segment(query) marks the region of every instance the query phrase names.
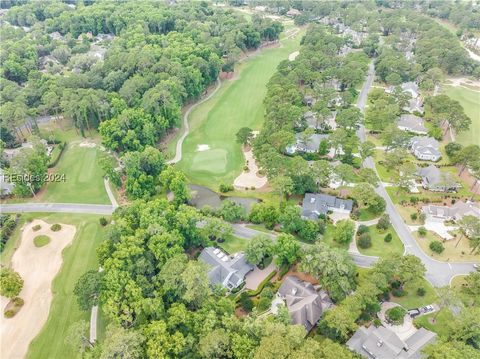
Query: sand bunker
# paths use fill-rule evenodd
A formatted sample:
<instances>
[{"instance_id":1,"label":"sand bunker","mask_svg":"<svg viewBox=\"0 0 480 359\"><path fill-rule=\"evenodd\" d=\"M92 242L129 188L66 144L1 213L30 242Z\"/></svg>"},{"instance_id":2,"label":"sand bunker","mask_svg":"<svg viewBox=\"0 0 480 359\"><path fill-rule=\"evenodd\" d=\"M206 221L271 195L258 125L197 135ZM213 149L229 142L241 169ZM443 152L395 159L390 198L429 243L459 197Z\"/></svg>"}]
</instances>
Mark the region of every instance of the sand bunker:
<instances>
[{"instance_id":1,"label":"sand bunker","mask_svg":"<svg viewBox=\"0 0 480 359\"><path fill-rule=\"evenodd\" d=\"M94 148L96 147L96 144L92 142L86 141L79 143L79 147Z\"/></svg>"},{"instance_id":2,"label":"sand bunker","mask_svg":"<svg viewBox=\"0 0 480 359\"><path fill-rule=\"evenodd\" d=\"M289 55L288 59L290 60L288 61L292 61L295 60L298 55L299 55L299 51L296 51L290 54Z\"/></svg>"},{"instance_id":3,"label":"sand bunker","mask_svg":"<svg viewBox=\"0 0 480 359\"><path fill-rule=\"evenodd\" d=\"M466 87L465 85L477 87L480 87L480 81L467 78L463 77L459 77L457 78L448 78L446 82L446 84L456 87L459 86ZM472 90L474 89L470 88L468 88Z\"/></svg>"},{"instance_id":4,"label":"sand bunker","mask_svg":"<svg viewBox=\"0 0 480 359\"><path fill-rule=\"evenodd\" d=\"M196 153L197 152L201 152L206 151L210 149L210 146L206 144L199 144L201 145L197 145Z\"/></svg>"},{"instance_id":5,"label":"sand bunker","mask_svg":"<svg viewBox=\"0 0 480 359\"><path fill-rule=\"evenodd\" d=\"M2 344L0 350L0 358L25 358L30 343L40 331L47 320L51 303L53 297L51 289L52 281L60 269L63 260L62 255L63 249L71 243L75 235L76 230L75 226L62 224L61 230L56 232L50 230L50 224L40 220L36 220L24 226L20 246L12 257L11 267L20 274L24 281L24 286L19 296L24 300L25 304L13 318L7 319L3 318L4 305L9 301L1 297L2 311L2 318L0 328L0 333ZM39 235L46 235L51 238L51 242L43 247L37 248L33 242L33 238ZM38 224L42 227L34 233L32 227Z\"/></svg>"},{"instance_id":6,"label":"sand bunker","mask_svg":"<svg viewBox=\"0 0 480 359\"><path fill-rule=\"evenodd\" d=\"M243 189L247 188L249 189L253 188L258 189L264 186L267 182L267 177L258 175L259 169L257 165L251 149L247 151L243 151L248 167L248 171L243 171L234 181L234 186L238 189ZM258 131L253 131L254 136L258 135Z\"/></svg>"}]
</instances>

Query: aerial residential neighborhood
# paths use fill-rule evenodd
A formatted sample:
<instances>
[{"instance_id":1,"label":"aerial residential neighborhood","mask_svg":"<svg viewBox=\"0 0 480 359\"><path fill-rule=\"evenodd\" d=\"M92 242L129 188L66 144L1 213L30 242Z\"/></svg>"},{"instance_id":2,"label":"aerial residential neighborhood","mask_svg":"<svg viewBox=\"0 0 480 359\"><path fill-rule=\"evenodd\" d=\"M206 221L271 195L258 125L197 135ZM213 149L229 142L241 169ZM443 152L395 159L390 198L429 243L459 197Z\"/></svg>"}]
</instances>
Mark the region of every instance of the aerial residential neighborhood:
<instances>
[{"instance_id":1,"label":"aerial residential neighborhood","mask_svg":"<svg viewBox=\"0 0 480 359\"><path fill-rule=\"evenodd\" d=\"M0 4L0 357L7 359L122 358L126 359L201 358L264 359L447 359L480 358L480 5L478 1L393 0L361 1L231 0L199 1L157 0L4 0Z\"/></svg>"}]
</instances>

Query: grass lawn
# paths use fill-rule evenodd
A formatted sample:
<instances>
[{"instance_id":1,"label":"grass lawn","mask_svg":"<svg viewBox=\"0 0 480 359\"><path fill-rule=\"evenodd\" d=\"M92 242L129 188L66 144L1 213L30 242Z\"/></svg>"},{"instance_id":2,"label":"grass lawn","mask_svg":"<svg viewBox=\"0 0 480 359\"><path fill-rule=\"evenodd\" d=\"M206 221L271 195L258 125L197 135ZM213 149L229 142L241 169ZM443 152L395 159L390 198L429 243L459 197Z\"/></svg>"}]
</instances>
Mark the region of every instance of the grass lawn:
<instances>
[{"instance_id":1,"label":"grass lawn","mask_svg":"<svg viewBox=\"0 0 480 359\"><path fill-rule=\"evenodd\" d=\"M222 248L227 252L230 254L232 254L245 250L246 247L249 241L248 239L240 238L233 235L228 238L222 243L218 243L217 245Z\"/></svg>"},{"instance_id":2,"label":"grass lawn","mask_svg":"<svg viewBox=\"0 0 480 359\"><path fill-rule=\"evenodd\" d=\"M460 86L455 87L451 86L443 86L443 92L451 98L460 102L466 113L471 119L472 123L469 131L462 132L456 136L456 141L464 145L473 144L480 145L480 139L479 135L480 131L480 92Z\"/></svg>"},{"instance_id":3,"label":"grass lawn","mask_svg":"<svg viewBox=\"0 0 480 359\"><path fill-rule=\"evenodd\" d=\"M372 212L372 211L366 208L363 208L359 209L359 221L369 221L374 219L380 217L380 214Z\"/></svg>"},{"instance_id":4,"label":"grass lawn","mask_svg":"<svg viewBox=\"0 0 480 359\"><path fill-rule=\"evenodd\" d=\"M444 242L442 238L435 233L427 230L427 234L424 238L419 236L418 232L413 232L414 237L424 252L433 258L442 261L480 261L480 255L470 254L472 248L469 245L469 238L463 237L459 242L457 247L455 247L461 234L457 234L458 237ZM441 241L446 249L440 254L435 253L430 250L429 245L433 240Z\"/></svg>"},{"instance_id":5,"label":"grass lawn","mask_svg":"<svg viewBox=\"0 0 480 359\"><path fill-rule=\"evenodd\" d=\"M249 224L245 226L247 227L258 231L270 234L275 233L274 231L267 229L264 225L260 224Z\"/></svg>"},{"instance_id":6,"label":"grass lawn","mask_svg":"<svg viewBox=\"0 0 480 359\"><path fill-rule=\"evenodd\" d=\"M379 231L375 225L369 227L369 232L371 236L372 242L372 246L367 249L362 249L357 245L358 250L363 254L371 256L386 257L393 253L403 254L404 250L403 244L399 238L395 231L391 226L387 231ZM392 233L392 241L388 243L384 241L384 237L388 234L386 233Z\"/></svg>"},{"instance_id":7,"label":"grass lawn","mask_svg":"<svg viewBox=\"0 0 480 359\"><path fill-rule=\"evenodd\" d=\"M450 283L451 287L452 288L457 289L457 290L462 288L466 283L465 279L466 275L459 275L454 277L453 277Z\"/></svg>"},{"instance_id":8,"label":"grass lawn","mask_svg":"<svg viewBox=\"0 0 480 359\"><path fill-rule=\"evenodd\" d=\"M99 158L105 155L100 149L96 148L79 147L78 144L68 144L58 164L55 168L55 172L59 174L65 174L65 181L55 182L49 182L46 187L45 192L41 198L42 202L79 203L110 204L109 199L104 187L103 178L103 172L98 163Z\"/></svg>"},{"instance_id":9,"label":"grass lawn","mask_svg":"<svg viewBox=\"0 0 480 359\"><path fill-rule=\"evenodd\" d=\"M453 319L453 314L448 309L444 308L437 313L432 313L425 315L421 316L414 320L415 325L418 327L422 327L426 329L437 333L441 337L446 336L449 332L449 324ZM435 321L433 321L435 317Z\"/></svg>"},{"instance_id":10,"label":"grass lawn","mask_svg":"<svg viewBox=\"0 0 480 359\"><path fill-rule=\"evenodd\" d=\"M27 358L71 358L75 350L64 343L65 335L71 325L80 320L89 321L90 312L80 311L73 293L74 286L78 278L88 270L99 268L95 251L104 238L106 231L99 223L100 216L95 215L47 214L29 214L23 216L29 219L39 218L51 224L59 222L75 225L77 230L74 240L71 245L64 250L62 267L52 283L53 299L48 319L41 331L30 345ZM99 331L103 336L105 321L101 319Z\"/></svg>"},{"instance_id":11,"label":"grass lawn","mask_svg":"<svg viewBox=\"0 0 480 359\"><path fill-rule=\"evenodd\" d=\"M338 242L334 240L333 235L335 228L335 227L332 223L328 222L327 222L324 235L322 236L321 241L322 241L328 244L329 246L344 249L348 249L349 245L348 243L344 244Z\"/></svg>"},{"instance_id":12,"label":"grass lawn","mask_svg":"<svg viewBox=\"0 0 480 359\"><path fill-rule=\"evenodd\" d=\"M396 209L399 213L400 215L407 225L422 225L423 223L419 219L417 214L417 220L412 220L410 216L411 214L416 213L418 214L418 211L416 207L411 205L405 205L395 204Z\"/></svg>"},{"instance_id":13,"label":"grass lawn","mask_svg":"<svg viewBox=\"0 0 480 359\"><path fill-rule=\"evenodd\" d=\"M437 298L436 292L430 283L425 279L421 279L421 280L411 283L405 286L406 295L402 297L394 297L392 296L390 300L401 305L407 309L417 308L423 306L434 303ZM417 296L417 289L421 287L424 288L426 292L424 296Z\"/></svg>"},{"instance_id":14,"label":"grass lawn","mask_svg":"<svg viewBox=\"0 0 480 359\"><path fill-rule=\"evenodd\" d=\"M294 39L287 39L282 41L283 46L263 50L253 55L248 60L237 66L235 73L235 79L224 81L219 90L210 100L195 108L190 115L190 134L186 137L183 147L183 158L177 165L193 183L204 185L216 189L221 182L232 183L234 179L242 170L244 163L244 157L240 146L236 141L235 135L240 128L249 127L255 130L260 130L263 123L264 110L263 101L266 91L266 85L274 73L279 62L288 58L288 55L299 48L302 32ZM197 151L197 147L202 144L208 145L209 149L202 151Z\"/></svg>"}]
</instances>

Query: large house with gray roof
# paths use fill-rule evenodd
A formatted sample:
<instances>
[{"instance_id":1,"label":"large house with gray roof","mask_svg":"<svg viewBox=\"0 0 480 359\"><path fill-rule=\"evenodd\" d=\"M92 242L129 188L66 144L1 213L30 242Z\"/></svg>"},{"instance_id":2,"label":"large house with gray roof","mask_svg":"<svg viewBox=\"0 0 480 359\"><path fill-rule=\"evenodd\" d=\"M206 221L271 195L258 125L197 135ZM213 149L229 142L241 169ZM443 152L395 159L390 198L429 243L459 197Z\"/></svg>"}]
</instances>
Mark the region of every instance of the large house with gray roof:
<instances>
[{"instance_id":1,"label":"large house with gray roof","mask_svg":"<svg viewBox=\"0 0 480 359\"><path fill-rule=\"evenodd\" d=\"M321 215L326 215L329 211L343 213L350 213L353 208L353 201L348 199L347 200L343 199L333 196L325 194L319 193L306 193L302 205L302 217L309 219L317 219Z\"/></svg>"},{"instance_id":2,"label":"large house with gray roof","mask_svg":"<svg viewBox=\"0 0 480 359\"><path fill-rule=\"evenodd\" d=\"M423 188L431 191L440 192L453 192L458 190L462 186L457 182L456 182L451 174L447 172L442 172L439 168L434 165L431 165L427 167L417 167L416 175L421 178Z\"/></svg>"},{"instance_id":3,"label":"large house with gray roof","mask_svg":"<svg viewBox=\"0 0 480 359\"><path fill-rule=\"evenodd\" d=\"M424 125L423 120L423 119L419 117L412 114L402 114L398 122L397 123L397 127L401 130L411 132L413 133L426 135L427 134L427 130Z\"/></svg>"},{"instance_id":4,"label":"large house with gray roof","mask_svg":"<svg viewBox=\"0 0 480 359\"><path fill-rule=\"evenodd\" d=\"M414 156L418 159L422 160L426 160L435 162L439 160L442 156L439 150L439 145L438 141L431 137L421 136L416 136L411 139L410 144L410 149Z\"/></svg>"},{"instance_id":5,"label":"large house with gray roof","mask_svg":"<svg viewBox=\"0 0 480 359\"><path fill-rule=\"evenodd\" d=\"M346 344L349 349L366 358L379 359L418 359L426 357L422 353L423 348L427 345L436 341L437 334L422 328L418 330L404 341L400 339L396 333L382 326L378 328L372 325L367 328L363 326L359 328Z\"/></svg>"},{"instance_id":6,"label":"large house with gray roof","mask_svg":"<svg viewBox=\"0 0 480 359\"><path fill-rule=\"evenodd\" d=\"M228 255L218 248L212 247L207 247L200 253L199 260L205 263L209 266L208 278L212 286L220 285L229 290L239 287L244 281L245 275L255 267L247 262L244 253L237 253L233 255Z\"/></svg>"},{"instance_id":7,"label":"large house with gray roof","mask_svg":"<svg viewBox=\"0 0 480 359\"><path fill-rule=\"evenodd\" d=\"M465 216L474 216L480 219L480 207L476 203L468 201L466 202L461 201L457 201L452 206L448 207L447 206L429 205L423 207L422 211L427 215L445 220L450 220L457 221L461 220Z\"/></svg>"},{"instance_id":8,"label":"large house with gray roof","mask_svg":"<svg viewBox=\"0 0 480 359\"><path fill-rule=\"evenodd\" d=\"M316 324L325 311L330 308L333 304L328 295L324 290L317 291L311 283L303 281L294 276L287 276L277 292L277 297L283 299L290 314L293 325L303 325L307 331L310 331Z\"/></svg>"},{"instance_id":9,"label":"large house with gray roof","mask_svg":"<svg viewBox=\"0 0 480 359\"><path fill-rule=\"evenodd\" d=\"M296 140L295 144L291 145L286 148L286 153L291 154L298 152L310 153L314 153L318 152L320 144L322 140L328 140L329 135L323 134L313 134L309 136L306 140L303 139L303 135L300 133L295 134Z\"/></svg>"}]
</instances>

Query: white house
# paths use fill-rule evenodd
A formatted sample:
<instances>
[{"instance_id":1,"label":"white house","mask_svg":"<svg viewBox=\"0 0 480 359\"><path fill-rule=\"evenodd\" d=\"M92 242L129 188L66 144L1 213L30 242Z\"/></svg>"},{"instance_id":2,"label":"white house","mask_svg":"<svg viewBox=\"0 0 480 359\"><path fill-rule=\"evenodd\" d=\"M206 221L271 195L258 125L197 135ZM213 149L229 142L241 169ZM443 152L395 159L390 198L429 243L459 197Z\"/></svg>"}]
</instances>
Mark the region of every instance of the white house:
<instances>
[{"instance_id":1,"label":"white house","mask_svg":"<svg viewBox=\"0 0 480 359\"><path fill-rule=\"evenodd\" d=\"M411 151L417 159L430 161L437 162L441 157L441 153L439 150L439 145L438 141L431 137L421 136L416 136L411 139L410 146Z\"/></svg>"}]
</instances>

